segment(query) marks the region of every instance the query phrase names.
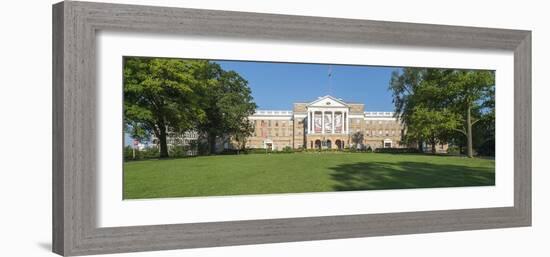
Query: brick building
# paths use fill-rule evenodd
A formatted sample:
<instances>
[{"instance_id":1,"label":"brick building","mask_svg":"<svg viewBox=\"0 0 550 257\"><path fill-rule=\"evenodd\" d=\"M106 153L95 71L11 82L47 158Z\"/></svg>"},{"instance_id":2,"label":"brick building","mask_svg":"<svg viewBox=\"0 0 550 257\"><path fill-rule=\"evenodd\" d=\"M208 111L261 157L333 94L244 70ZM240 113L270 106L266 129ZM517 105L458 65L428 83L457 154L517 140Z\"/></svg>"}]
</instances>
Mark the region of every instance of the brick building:
<instances>
[{"instance_id":1,"label":"brick building","mask_svg":"<svg viewBox=\"0 0 550 257\"><path fill-rule=\"evenodd\" d=\"M315 148L330 149L340 149L354 145L352 135L357 132L363 133L364 141L358 147L370 147L374 149L382 147L402 147L400 144L403 128L398 119L393 116L393 112L365 112L364 104L345 102L341 99L326 95L311 102L293 103L293 110L258 110L249 119L254 125L254 132L247 144L249 148L266 148L274 150L281 150L287 147L296 149L301 148L311 149Z\"/></svg>"}]
</instances>

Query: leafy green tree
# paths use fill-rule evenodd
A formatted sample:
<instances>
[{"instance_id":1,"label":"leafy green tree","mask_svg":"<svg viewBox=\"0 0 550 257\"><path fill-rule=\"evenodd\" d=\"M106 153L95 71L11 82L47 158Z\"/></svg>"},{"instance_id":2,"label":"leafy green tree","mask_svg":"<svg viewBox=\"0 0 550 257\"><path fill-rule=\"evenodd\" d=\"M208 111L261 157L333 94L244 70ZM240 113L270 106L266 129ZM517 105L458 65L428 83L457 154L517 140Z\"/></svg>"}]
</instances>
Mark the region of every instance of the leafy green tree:
<instances>
[{"instance_id":1,"label":"leafy green tree","mask_svg":"<svg viewBox=\"0 0 550 257\"><path fill-rule=\"evenodd\" d=\"M435 154L436 152L436 145L440 143L447 143L448 139L448 132L458 126L455 114L447 110L432 110L422 107L416 107L410 118L410 123L408 136L415 138L424 138L432 146L431 152Z\"/></svg>"},{"instance_id":2,"label":"leafy green tree","mask_svg":"<svg viewBox=\"0 0 550 257\"><path fill-rule=\"evenodd\" d=\"M181 131L191 128L197 121L201 120L204 115L201 109L197 108L199 99L194 92L202 86L193 75L200 64L198 61L189 61L177 59L159 58L127 57L124 61L124 122L137 131L141 130L147 133L154 134L159 141L161 158L168 157L167 136L170 129Z\"/></svg>"},{"instance_id":3,"label":"leafy green tree","mask_svg":"<svg viewBox=\"0 0 550 257\"><path fill-rule=\"evenodd\" d=\"M138 123L128 120L124 125L125 129L124 127L125 132L129 134L131 138L137 140L141 142L150 140L150 135L148 131L147 131Z\"/></svg>"},{"instance_id":4,"label":"leafy green tree","mask_svg":"<svg viewBox=\"0 0 550 257\"><path fill-rule=\"evenodd\" d=\"M405 68L401 71L395 71L392 75L389 88L392 92L396 109L396 114L402 121L406 128L406 138L409 142L414 140L419 143L419 149L425 139L432 144L432 152L437 142L462 141L456 137L457 132L464 136L467 148L466 152L469 157L473 157L473 143L474 133L472 129L474 124L481 120L485 120L489 124L494 123L494 72L490 71L457 70L451 69L433 69Z\"/></svg>"},{"instance_id":5,"label":"leafy green tree","mask_svg":"<svg viewBox=\"0 0 550 257\"><path fill-rule=\"evenodd\" d=\"M214 153L216 148L216 140L220 137L238 137L241 141L250 135L251 131L249 118L247 117L253 114L257 106L253 101L251 90L248 86L248 82L237 73L233 71L224 71L217 63L209 63L200 73L201 81L207 82L209 86L203 87L201 98L201 106L205 113L205 118L199 124L199 130L206 133L209 147L210 153Z\"/></svg>"},{"instance_id":6,"label":"leafy green tree","mask_svg":"<svg viewBox=\"0 0 550 257\"><path fill-rule=\"evenodd\" d=\"M253 114L256 108L247 81L234 71L224 71L219 64L204 60L188 60L164 58L153 58L129 57L124 59L124 115L126 127L132 129L131 134L153 134L159 140L160 152L160 157L168 157L167 138L171 135L182 135L185 131L196 130L207 138L210 154L215 151L216 139L222 137L226 138L237 137L241 140L249 135L249 122L247 117Z\"/></svg>"},{"instance_id":7,"label":"leafy green tree","mask_svg":"<svg viewBox=\"0 0 550 257\"><path fill-rule=\"evenodd\" d=\"M495 83L493 71L475 71L457 70L449 74L446 90L447 98L450 99L449 104L450 108L457 114L457 120L461 125L454 129L461 133L466 137L467 157L473 157L473 126L478 122L482 120L489 120L490 123L494 123L494 85Z\"/></svg>"},{"instance_id":8,"label":"leafy green tree","mask_svg":"<svg viewBox=\"0 0 550 257\"><path fill-rule=\"evenodd\" d=\"M238 151L243 150L247 149L246 148L247 139L253 134L254 130L253 123L249 122L243 122L239 125L241 126L235 130L233 137L237 143L237 147Z\"/></svg>"},{"instance_id":9,"label":"leafy green tree","mask_svg":"<svg viewBox=\"0 0 550 257\"><path fill-rule=\"evenodd\" d=\"M416 103L420 101L416 97L424 77L428 69L416 68L404 68L402 69L393 71L391 77L389 84L389 91L391 91L393 96L393 102L395 106L395 112L396 118L400 119L402 123L406 128L406 132L403 141L408 144L417 143L419 151L423 151L423 137L424 133L420 133L412 129L413 123L412 117Z\"/></svg>"}]
</instances>

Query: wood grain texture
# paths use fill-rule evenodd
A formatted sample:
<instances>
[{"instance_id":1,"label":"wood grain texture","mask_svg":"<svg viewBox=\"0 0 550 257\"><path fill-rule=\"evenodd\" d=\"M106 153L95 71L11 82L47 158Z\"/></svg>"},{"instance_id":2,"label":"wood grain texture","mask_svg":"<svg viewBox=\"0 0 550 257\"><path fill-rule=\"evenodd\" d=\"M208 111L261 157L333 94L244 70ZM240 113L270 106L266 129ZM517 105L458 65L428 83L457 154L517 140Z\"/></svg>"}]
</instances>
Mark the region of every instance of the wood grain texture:
<instances>
[{"instance_id":1,"label":"wood grain texture","mask_svg":"<svg viewBox=\"0 0 550 257\"><path fill-rule=\"evenodd\" d=\"M78 255L266 243L419 233L526 226L531 225L531 33L527 31L374 21L281 15L96 3L68 1L53 5L53 251L62 255ZM279 40L298 42L333 43L363 45L377 44L422 47L459 48L514 51L515 95L515 162L514 207L435 211L260 220L104 228L98 228L96 224L96 165L97 161L96 148L96 60L95 37L98 30L160 33L265 40Z\"/></svg>"},{"instance_id":2,"label":"wood grain texture","mask_svg":"<svg viewBox=\"0 0 550 257\"><path fill-rule=\"evenodd\" d=\"M52 15L53 19L52 26L52 34L55 35L52 39L52 65L53 69L52 76L52 124L53 128L52 133L52 170L53 174L52 179L52 242L52 250L63 255L63 246L65 245L64 236L65 231L64 226L64 196L63 151L64 134L63 113L64 109L63 88L64 69L63 65L64 53L64 27L63 23L64 19L64 7L62 2L53 6L53 10Z\"/></svg>"}]
</instances>

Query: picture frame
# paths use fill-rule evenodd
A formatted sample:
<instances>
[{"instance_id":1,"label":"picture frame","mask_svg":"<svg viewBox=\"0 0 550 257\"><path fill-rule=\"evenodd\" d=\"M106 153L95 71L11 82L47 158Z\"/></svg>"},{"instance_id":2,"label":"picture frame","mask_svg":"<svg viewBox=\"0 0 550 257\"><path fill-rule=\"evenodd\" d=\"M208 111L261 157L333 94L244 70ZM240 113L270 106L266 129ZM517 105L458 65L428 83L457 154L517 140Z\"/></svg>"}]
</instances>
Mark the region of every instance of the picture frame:
<instances>
[{"instance_id":1,"label":"picture frame","mask_svg":"<svg viewBox=\"0 0 550 257\"><path fill-rule=\"evenodd\" d=\"M53 219L53 252L66 256L253 244L392 235L530 226L531 222L531 31L374 21L206 10L70 1L64 1L53 6ZM370 214L272 219L118 227L97 227L97 206L96 195L97 181L96 114L97 94L95 90L96 80L96 32L106 30L225 37L248 39L342 43L359 45L376 44L437 48L514 51L514 207L505 207Z\"/></svg>"}]
</instances>

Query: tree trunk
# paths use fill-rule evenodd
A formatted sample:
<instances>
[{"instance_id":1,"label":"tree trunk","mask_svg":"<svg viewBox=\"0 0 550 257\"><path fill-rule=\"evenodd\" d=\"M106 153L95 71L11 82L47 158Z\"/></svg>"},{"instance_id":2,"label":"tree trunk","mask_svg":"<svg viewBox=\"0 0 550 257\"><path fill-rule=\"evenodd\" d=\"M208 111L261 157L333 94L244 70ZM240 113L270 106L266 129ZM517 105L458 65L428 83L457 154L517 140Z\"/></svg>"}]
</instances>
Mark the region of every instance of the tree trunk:
<instances>
[{"instance_id":1,"label":"tree trunk","mask_svg":"<svg viewBox=\"0 0 550 257\"><path fill-rule=\"evenodd\" d=\"M434 141L431 145L431 150L432 154L436 154L436 144Z\"/></svg>"},{"instance_id":2,"label":"tree trunk","mask_svg":"<svg viewBox=\"0 0 550 257\"><path fill-rule=\"evenodd\" d=\"M214 134L209 133L208 135L209 149L210 154L215 154L216 152L216 135Z\"/></svg>"},{"instance_id":3,"label":"tree trunk","mask_svg":"<svg viewBox=\"0 0 550 257\"><path fill-rule=\"evenodd\" d=\"M423 146L423 142L424 141L420 140L418 142L418 148L421 153L425 152L424 151Z\"/></svg>"},{"instance_id":4,"label":"tree trunk","mask_svg":"<svg viewBox=\"0 0 550 257\"><path fill-rule=\"evenodd\" d=\"M167 135L166 128L164 125L160 125L162 126L159 126L159 136L160 154L160 158L165 158L169 157L168 153L167 140Z\"/></svg>"},{"instance_id":5,"label":"tree trunk","mask_svg":"<svg viewBox=\"0 0 550 257\"><path fill-rule=\"evenodd\" d=\"M470 158L474 157L473 156L473 150L472 131L472 126L471 113L471 109L470 105L468 105L467 110L467 119L466 123L467 131L467 156Z\"/></svg>"}]
</instances>

